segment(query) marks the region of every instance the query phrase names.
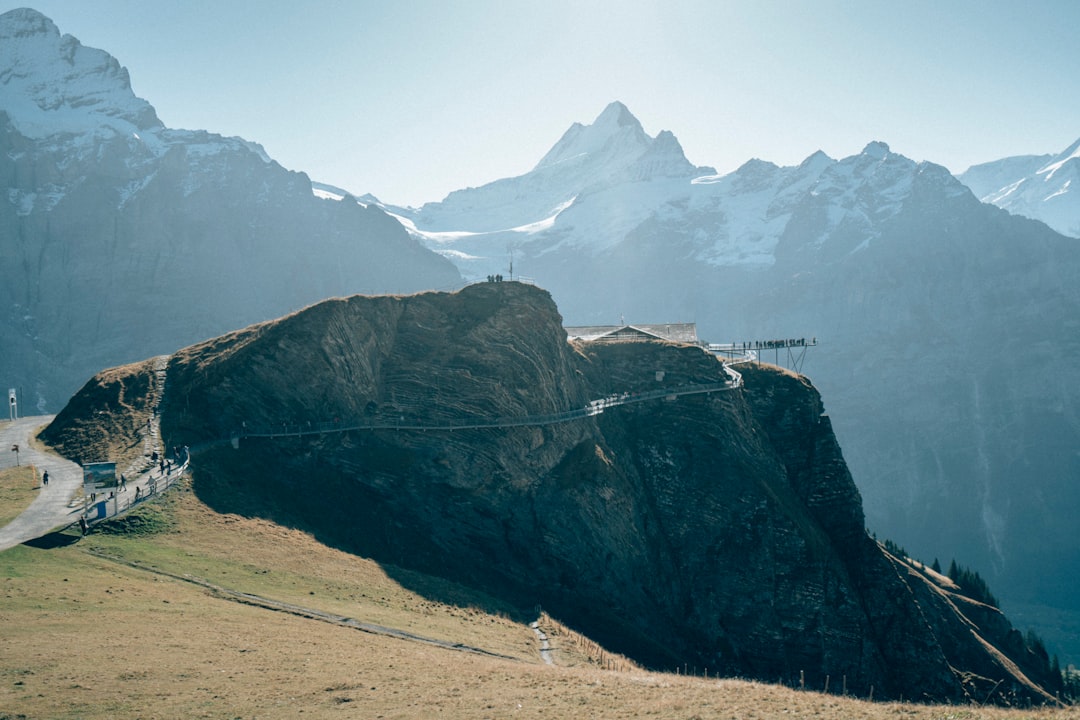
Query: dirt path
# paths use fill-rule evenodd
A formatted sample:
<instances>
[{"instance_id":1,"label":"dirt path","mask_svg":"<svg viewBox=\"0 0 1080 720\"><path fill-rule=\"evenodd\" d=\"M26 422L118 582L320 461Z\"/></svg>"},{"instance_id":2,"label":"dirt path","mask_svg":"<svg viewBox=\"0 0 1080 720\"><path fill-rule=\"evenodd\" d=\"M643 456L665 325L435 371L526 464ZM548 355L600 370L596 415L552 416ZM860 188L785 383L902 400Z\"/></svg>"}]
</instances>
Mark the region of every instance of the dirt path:
<instances>
[{"instance_id":1,"label":"dirt path","mask_svg":"<svg viewBox=\"0 0 1080 720\"><path fill-rule=\"evenodd\" d=\"M538 621L534 621L530 625L540 644L540 655L545 664L552 665L554 664L551 647L547 635L540 629Z\"/></svg>"},{"instance_id":2,"label":"dirt path","mask_svg":"<svg viewBox=\"0 0 1080 720\"><path fill-rule=\"evenodd\" d=\"M498 653L480 648L424 636L394 628L365 622L316 609L284 602L261 596L228 589L209 582L204 579L188 575L179 575L88 549L87 553L99 558L127 566L131 568L199 586L208 590L216 596L227 600L306 618L325 622L366 632L414 642L419 642L451 650L479 654L522 663L522 659Z\"/></svg>"}]
</instances>

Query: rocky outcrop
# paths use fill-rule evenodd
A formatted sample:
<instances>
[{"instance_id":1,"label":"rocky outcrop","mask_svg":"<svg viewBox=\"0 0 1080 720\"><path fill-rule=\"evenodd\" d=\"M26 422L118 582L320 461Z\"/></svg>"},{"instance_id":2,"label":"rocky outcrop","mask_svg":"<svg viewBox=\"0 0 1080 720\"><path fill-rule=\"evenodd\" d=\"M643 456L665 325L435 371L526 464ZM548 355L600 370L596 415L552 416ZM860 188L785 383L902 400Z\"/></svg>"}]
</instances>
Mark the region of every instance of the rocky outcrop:
<instances>
[{"instance_id":1,"label":"rocky outcrop","mask_svg":"<svg viewBox=\"0 0 1080 720\"><path fill-rule=\"evenodd\" d=\"M710 672L821 686L865 696L958 700L1012 694L1046 700L1025 647L1007 646L1008 624L996 610L967 601L927 572L889 556L867 535L859 497L816 391L806 378L769 366L745 366L743 388L628 404L563 423L449 430L483 418L546 417L613 394L633 398L661 388L722 382L726 376L716 358L697 347L661 343L569 344L551 297L538 288L509 282L472 285L457 293L337 299L185 349L170 362L162 419L166 444L195 447L195 491L218 510L260 515L307 528L323 540L397 567L439 574L486 589L530 609L537 604L615 649L653 666L708 668ZM62 439L71 420L65 415L50 432ZM333 430L373 424L384 429ZM95 403L79 399L86 415Z\"/></svg>"},{"instance_id":2,"label":"rocky outcrop","mask_svg":"<svg viewBox=\"0 0 1080 720\"><path fill-rule=\"evenodd\" d=\"M549 288L570 325L695 318L700 337L719 343L815 336L821 340L802 366L829 400L834 428L862 494L869 527L925 558L945 552L985 574L1007 607L1017 608L1066 661L1080 661L1080 603L1080 544L1075 541L1075 519L1080 512L1080 458L1074 450L1080 437L1080 331L1080 251L1076 239L981 202L942 166L911 160L875 141L854 156L833 160L819 151L795 168L754 159L724 176L643 174L638 146L624 141L642 134L615 106L588 128L577 125L552 149L551 160L565 161L468 191L469 203L454 195L410 215L430 248L450 252L463 273L475 277L505 270L507 249L513 248L514 269ZM1080 146L1074 144L1057 155L984 168L985 193L1005 187L998 200L1012 212L1028 212L1062 230L1075 226ZM616 162L633 163L634 174L603 172ZM1073 213L1068 225L1053 222L1049 213ZM586 179L568 171L577 166L590 169Z\"/></svg>"}]
</instances>

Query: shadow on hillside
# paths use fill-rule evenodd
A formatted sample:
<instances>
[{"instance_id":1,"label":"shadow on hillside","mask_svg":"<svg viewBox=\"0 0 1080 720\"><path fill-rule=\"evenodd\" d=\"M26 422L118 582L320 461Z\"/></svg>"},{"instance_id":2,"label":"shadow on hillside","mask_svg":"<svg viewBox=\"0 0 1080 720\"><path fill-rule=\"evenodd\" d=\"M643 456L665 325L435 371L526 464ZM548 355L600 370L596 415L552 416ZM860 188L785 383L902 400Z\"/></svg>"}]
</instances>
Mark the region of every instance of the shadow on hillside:
<instances>
[{"instance_id":1,"label":"shadow on hillside","mask_svg":"<svg viewBox=\"0 0 1080 720\"><path fill-rule=\"evenodd\" d=\"M81 538L78 534L72 533L66 530L57 531L23 543L24 545L38 549L43 549L48 550L70 546L78 542Z\"/></svg>"},{"instance_id":2,"label":"shadow on hillside","mask_svg":"<svg viewBox=\"0 0 1080 720\"><path fill-rule=\"evenodd\" d=\"M516 622L527 623L535 620L537 614L531 604L480 581L448 577L447 569L433 560L436 556L417 534L390 528L388 516L377 501L367 502L357 495L355 485L347 493L339 480L327 476L313 482L309 476L299 478L286 472L266 456L222 449L206 451L193 466L193 490L199 499L216 512L269 520L279 525L309 533L322 544L376 562L391 579L431 601L508 617Z\"/></svg>"}]
</instances>

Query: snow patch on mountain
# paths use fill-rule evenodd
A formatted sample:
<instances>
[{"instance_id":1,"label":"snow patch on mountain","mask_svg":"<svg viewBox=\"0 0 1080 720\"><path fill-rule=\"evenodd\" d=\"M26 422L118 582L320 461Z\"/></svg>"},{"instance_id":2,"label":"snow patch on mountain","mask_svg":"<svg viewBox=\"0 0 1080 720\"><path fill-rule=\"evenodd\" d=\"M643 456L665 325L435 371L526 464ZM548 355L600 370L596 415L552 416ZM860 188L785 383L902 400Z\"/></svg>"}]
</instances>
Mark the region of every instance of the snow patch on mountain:
<instances>
[{"instance_id":1,"label":"snow patch on mountain","mask_svg":"<svg viewBox=\"0 0 1080 720\"><path fill-rule=\"evenodd\" d=\"M46 183L39 192L28 192L15 188L8 188L8 201L15 206L17 216L24 217L30 215L36 209L48 212L65 196L63 189L51 183Z\"/></svg>"},{"instance_id":2,"label":"snow patch on mountain","mask_svg":"<svg viewBox=\"0 0 1080 720\"><path fill-rule=\"evenodd\" d=\"M1049 182L1053 180L1056 173L1061 170L1068 162L1080 158L1080 140L1068 148L1058 156L1050 163L1036 172L1037 175L1045 175L1045 181Z\"/></svg>"}]
</instances>

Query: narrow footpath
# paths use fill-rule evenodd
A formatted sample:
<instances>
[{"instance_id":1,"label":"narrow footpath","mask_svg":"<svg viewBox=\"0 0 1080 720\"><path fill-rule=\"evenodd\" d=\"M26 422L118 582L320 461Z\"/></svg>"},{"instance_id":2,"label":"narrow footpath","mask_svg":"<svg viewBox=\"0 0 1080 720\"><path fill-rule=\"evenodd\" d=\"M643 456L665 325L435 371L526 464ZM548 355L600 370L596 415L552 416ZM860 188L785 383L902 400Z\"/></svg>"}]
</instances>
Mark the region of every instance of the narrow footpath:
<instances>
[{"instance_id":1,"label":"narrow footpath","mask_svg":"<svg viewBox=\"0 0 1080 720\"><path fill-rule=\"evenodd\" d=\"M36 471L39 495L19 516L0 529L0 551L40 537L55 529L65 527L77 521L82 507L80 490L83 480L82 467L57 455L40 451L31 447L30 438L42 427L51 422L54 416L32 416L0 424L0 468L16 467L16 454L10 450L15 445L19 446L18 465L33 465ZM49 485L41 485L42 474L47 471L49 475Z\"/></svg>"}]
</instances>

